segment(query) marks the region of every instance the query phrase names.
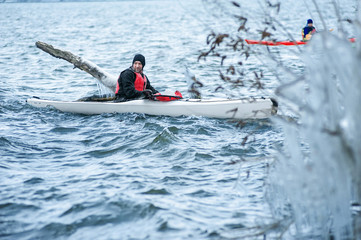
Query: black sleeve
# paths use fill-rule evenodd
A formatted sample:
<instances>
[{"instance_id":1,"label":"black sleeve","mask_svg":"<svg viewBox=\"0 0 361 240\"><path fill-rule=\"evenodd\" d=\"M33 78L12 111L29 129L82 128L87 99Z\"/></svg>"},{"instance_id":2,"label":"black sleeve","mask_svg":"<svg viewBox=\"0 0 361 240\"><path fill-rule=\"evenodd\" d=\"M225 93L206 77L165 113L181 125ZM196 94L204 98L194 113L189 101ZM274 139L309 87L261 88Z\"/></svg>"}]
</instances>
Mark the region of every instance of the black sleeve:
<instances>
[{"instance_id":1,"label":"black sleeve","mask_svg":"<svg viewBox=\"0 0 361 240\"><path fill-rule=\"evenodd\" d=\"M136 76L135 75L132 71L125 71L121 73L121 80L124 92L124 94L126 97L127 98L138 98L142 96L142 92L135 89L134 84Z\"/></svg>"},{"instance_id":2,"label":"black sleeve","mask_svg":"<svg viewBox=\"0 0 361 240\"><path fill-rule=\"evenodd\" d=\"M147 76L145 76L147 80L146 89L150 89L151 90L153 94L158 93L158 91L156 89L152 87L149 80Z\"/></svg>"}]
</instances>

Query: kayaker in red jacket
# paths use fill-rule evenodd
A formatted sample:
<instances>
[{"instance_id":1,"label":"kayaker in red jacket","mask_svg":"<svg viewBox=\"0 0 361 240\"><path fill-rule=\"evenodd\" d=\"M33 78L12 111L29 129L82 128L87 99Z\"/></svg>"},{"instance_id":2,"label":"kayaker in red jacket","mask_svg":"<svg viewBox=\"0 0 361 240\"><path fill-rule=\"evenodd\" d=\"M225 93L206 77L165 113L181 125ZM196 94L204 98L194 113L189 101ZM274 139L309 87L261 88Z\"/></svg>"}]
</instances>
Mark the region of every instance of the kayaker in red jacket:
<instances>
[{"instance_id":1,"label":"kayaker in red jacket","mask_svg":"<svg viewBox=\"0 0 361 240\"><path fill-rule=\"evenodd\" d=\"M309 41L314 33L316 33L316 30L314 26L313 25L313 21L312 19L308 19L307 21L307 25L302 29L302 41Z\"/></svg>"},{"instance_id":2,"label":"kayaker in red jacket","mask_svg":"<svg viewBox=\"0 0 361 240\"><path fill-rule=\"evenodd\" d=\"M124 101L133 99L146 98L152 98L154 94L158 93L158 91L152 87L147 76L143 73L143 69L145 65L145 57L140 54L136 54L133 59L132 66L122 71L118 79L117 83L117 87L115 93L117 101Z\"/></svg>"}]
</instances>

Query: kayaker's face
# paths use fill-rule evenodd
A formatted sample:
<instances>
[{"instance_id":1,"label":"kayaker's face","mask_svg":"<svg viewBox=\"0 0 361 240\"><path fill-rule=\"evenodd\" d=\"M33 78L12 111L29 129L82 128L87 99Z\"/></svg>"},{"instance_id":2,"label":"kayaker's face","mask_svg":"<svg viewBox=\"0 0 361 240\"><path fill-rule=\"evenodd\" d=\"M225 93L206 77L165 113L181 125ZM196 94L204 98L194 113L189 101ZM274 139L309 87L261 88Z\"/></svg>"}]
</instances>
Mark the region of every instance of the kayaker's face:
<instances>
[{"instance_id":1,"label":"kayaker's face","mask_svg":"<svg viewBox=\"0 0 361 240\"><path fill-rule=\"evenodd\" d=\"M133 64L133 69L134 71L139 73L142 72L143 65L142 64L140 61L135 61Z\"/></svg>"},{"instance_id":2,"label":"kayaker's face","mask_svg":"<svg viewBox=\"0 0 361 240\"><path fill-rule=\"evenodd\" d=\"M308 26L311 27L313 26L313 23L308 23Z\"/></svg>"}]
</instances>

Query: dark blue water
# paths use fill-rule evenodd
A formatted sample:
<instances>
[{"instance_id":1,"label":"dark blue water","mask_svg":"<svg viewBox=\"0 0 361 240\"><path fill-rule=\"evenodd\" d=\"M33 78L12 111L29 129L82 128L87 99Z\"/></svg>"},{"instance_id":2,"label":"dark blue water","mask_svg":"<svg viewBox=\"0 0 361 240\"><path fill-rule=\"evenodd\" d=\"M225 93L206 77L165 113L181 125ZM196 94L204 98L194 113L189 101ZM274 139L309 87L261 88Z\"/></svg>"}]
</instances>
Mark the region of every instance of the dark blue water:
<instances>
[{"instance_id":1,"label":"dark blue water","mask_svg":"<svg viewBox=\"0 0 361 240\"><path fill-rule=\"evenodd\" d=\"M218 76L218 64L215 60L197 61L199 53L207 48L205 41L210 29L207 12L201 2L137 1L104 3L26 3L0 5L0 76L0 239L235 239L253 233L257 226L271 222L271 214L264 196L264 187L269 165L282 142L282 133L269 121L248 121L241 128L231 121L199 117L161 117L138 114L110 114L87 116L65 113L50 109L37 109L26 104L26 99L34 95L45 99L72 100L98 92L97 84L91 76L72 67L69 63L52 57L34 46L36 41L43 41L88 59L115 75L130 65L132 58L138 51L147 57L145 71L154 87L161 91L168 89L181 91L187 96L187 84L183 75L186 65L205 85L202 89L203 97L227 97L230 92L234 96L264 95L273 91L277 81L271 74L266 77L268 84L264 91L260 93L246 89L235 89L225 85L230 91L213 91L222 83Z\"/></svg>"}]
</instances>

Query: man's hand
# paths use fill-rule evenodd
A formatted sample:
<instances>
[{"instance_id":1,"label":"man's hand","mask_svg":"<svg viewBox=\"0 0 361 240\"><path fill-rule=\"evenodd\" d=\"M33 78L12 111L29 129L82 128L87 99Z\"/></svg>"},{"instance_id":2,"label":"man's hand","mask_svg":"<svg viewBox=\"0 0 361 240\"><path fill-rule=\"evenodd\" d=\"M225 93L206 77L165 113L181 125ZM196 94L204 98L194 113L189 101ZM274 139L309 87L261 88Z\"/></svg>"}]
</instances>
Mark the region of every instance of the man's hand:
<instances>
[{"instance_id":1,"label":"man's hand","mask_svg":"<svg viewBox=\"0 0 361 240\"><path fill-rule=\"evenodd\" d=\"M149 99L153 99L153 94L151 90L149 89L144 89L146 90L142 91L142 93L144 96L144 98Z\"/></svg>"}]
</instances>

